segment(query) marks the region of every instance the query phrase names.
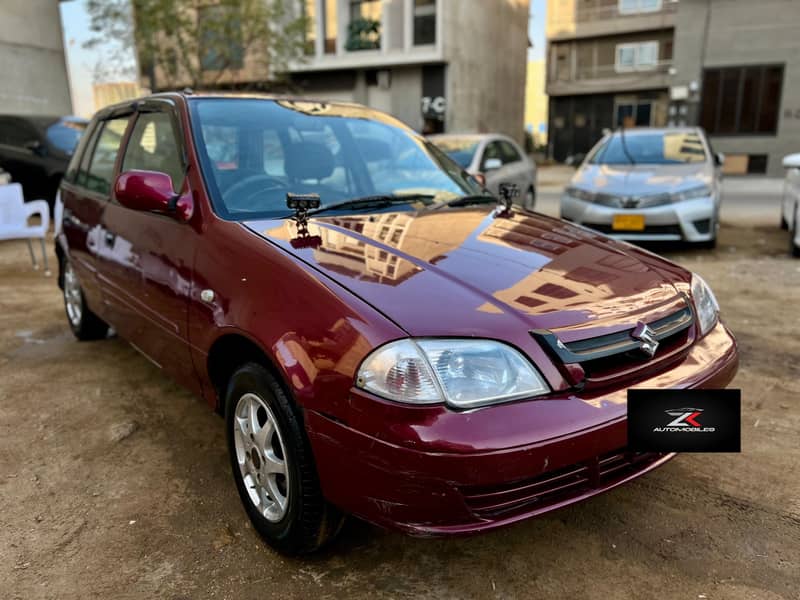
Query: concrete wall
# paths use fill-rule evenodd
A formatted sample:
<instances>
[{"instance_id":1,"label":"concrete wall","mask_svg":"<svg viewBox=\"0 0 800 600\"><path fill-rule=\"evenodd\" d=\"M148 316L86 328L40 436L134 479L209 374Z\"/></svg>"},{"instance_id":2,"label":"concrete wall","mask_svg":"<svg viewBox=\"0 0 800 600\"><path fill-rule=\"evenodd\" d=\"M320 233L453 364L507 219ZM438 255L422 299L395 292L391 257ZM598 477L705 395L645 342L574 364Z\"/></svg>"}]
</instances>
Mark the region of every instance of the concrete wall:
<instances>
[{"instance_id":1,"label":"concrete wall","mask_svg":"<svg viewBox=\"0 0 800 600\"><path fill-rule=\"evenodd\" d=\"M52 115L67 115L72 113L72 108L65 59L58 2L51 0L0 0L0 113Z\"/></svg>"},{"instance_id":2,"label":"concrete wall","mask_svg":"<svg viewBox=\"0 0 800 600\"><path fill-rule=\"evenodd\" d=\"M444 57L447 62L446 83L447 108L446 127L447 132L475 131L480 132L502 132L522 142L524 131L525 89L528 37L529 0L444 0L442 14L444 35Z\"/></svg>"},{"instance_id":3,"label":"concrete wall","mask_svg":"<svg viewBox=\"0 0 800 600\"><path fill-rule=\"evenodd\" d=\"M676 85L687 85L694 80L702 89L702 66L715 67L781 63L785 65L783 86L777 135L755 136L713 136L711 140L716 150L729 154L768 154L768 175L782 176L781 158L786 154L800 151L800 34L797 29L800 22L800 2L794 0L681 0L677 16L674 65L677 70L672 82ZM691 101L693 116L697 116L698 104ZM707 22L708 33L704 56L704 43ZM699 101L699 93L694 99Z\"/></svg>"}]
</instances>

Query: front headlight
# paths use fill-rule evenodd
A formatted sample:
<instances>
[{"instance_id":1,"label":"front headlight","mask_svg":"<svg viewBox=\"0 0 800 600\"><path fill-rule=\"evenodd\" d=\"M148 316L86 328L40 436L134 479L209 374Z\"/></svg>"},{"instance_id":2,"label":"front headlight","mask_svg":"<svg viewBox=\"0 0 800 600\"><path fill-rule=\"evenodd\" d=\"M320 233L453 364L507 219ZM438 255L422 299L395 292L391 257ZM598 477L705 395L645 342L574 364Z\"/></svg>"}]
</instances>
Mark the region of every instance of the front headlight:
<instances>
[{"instance_id":1,"label":"front headlight","mask_svg":"<svg viewBox=\"0 0 800 600\"><path fill-rule=\"evenodd\" d=\"M671 196L672 202L678 202L698 198L712 196L713 190L709 187L704 185L673 194Z\"/></svg>"},{"instance_id":2,"label":"front headlight","mask_svg":"<svg viewBox=\"0 0 800 600\"><path fill-rule=\"evenodd\" d=\"M530 362L512 347L496 341L476 339L404 339L385 345L371 353L363 362L357 374L356 386L384 398L410 404L428 404L445 403L456 408L471 408L526 397L538 396L550 392L549 387Z\"/></svg>"},{"instance_id":3,"label":"front headlight","mask_svg":"<svg viewBox=\"0 0 800 600\"><path fill-rule=\"evenodd\" d=\"M595 194L587 190L571 186L566 187L564 191L565 195L585 201L589 202L593 202L595 198Z\"/></svg>"},{"instance_id":4,"label":"front headlight","mask_svg":"<svg viewBox=\"0 0 800 600\"><path fill-rule=\"evenodd\" d=\"M691 286L692 292L692 297L694 304L701 336L705 335L713 328L717 321L719 316L719 305L712 291L706 282L698 274L693 274Z\"/></svg>"}]
</instances>

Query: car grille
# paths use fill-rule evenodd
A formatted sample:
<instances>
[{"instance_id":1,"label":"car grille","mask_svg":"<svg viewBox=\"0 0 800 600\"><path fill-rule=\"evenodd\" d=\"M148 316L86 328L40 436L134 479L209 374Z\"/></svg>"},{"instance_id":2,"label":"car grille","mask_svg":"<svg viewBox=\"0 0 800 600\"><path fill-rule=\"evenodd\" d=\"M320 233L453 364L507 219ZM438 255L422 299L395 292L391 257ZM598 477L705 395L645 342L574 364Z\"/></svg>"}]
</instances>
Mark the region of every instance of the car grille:
<instances>
[{"instance_id":1,"label":"car grille","mask_svg":"<svg viewBox=\"0 0 800 600\"><path fill-rule=\"evenodd\" d=\"M546 473L537 477L493 486L473 486L459 488L467 505L477 516L485 518L494 518L516 512L521 512L543 508L594 491L601 490L645 469L667 454L661 453L628 452L624 448L609 453L593 457L586 461Z\"/></svg>"},{"instance_id":2,"label":"car grille","mask_svg":"<svg viewBox=\"0 0 800 600\"><path fill-rule=\"evenodd\" d=\"M679 310L657 320L647 323L659 343L656 353L651 357L640 351L640 342L632 337L633 328L605 335L581 339L564 343L550 330L535 330L530 333L538 342L563 364L579 364L583 372L583 380L579 383L586 388L596 388L630 379L643 377L663 368L669 363L682 357L687 352L692 340L693 313L687 298L686 305Z\"/></svg>"},{"instance_id":3,"label":"car grille","mask_svg":"<svg viewBox=\"0 0 800 600\"><path fill-rule=\"evenodd\" d=\"M615 208L625 208L629 209L646 208L665 205L671 203L671 196L667 193L662 193L645 196L623 196L599 193L594 197L594 203Z\"/></svg>"},{"instance_id":4,"label":"car grille","mask_svg":"<svg viewBox=\"0 0 800 600\"><path fill-rule=\"evenodd\" d=\"M614 230L611 225L605 224L601 224L583 223L583 225L604 234L638 234L661 235L675 235L682 236L682 231L680 225L646 225L643 230Z\"/></svg>"}]
</instances>

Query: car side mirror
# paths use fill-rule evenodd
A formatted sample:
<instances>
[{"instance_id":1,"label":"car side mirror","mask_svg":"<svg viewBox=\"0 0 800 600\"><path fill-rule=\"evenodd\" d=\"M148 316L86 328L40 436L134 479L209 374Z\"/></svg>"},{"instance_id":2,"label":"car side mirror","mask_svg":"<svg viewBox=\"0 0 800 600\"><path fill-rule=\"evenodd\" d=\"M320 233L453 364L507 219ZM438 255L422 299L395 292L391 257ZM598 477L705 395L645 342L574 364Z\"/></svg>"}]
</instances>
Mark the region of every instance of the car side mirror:
<instances>
[{"instance_id":1,"label":"car side mirror","mask_svg":"<svg viewBox=\"0 0 800 600\"><path fill-rule=\"evenodd\" d=\"M171 177L165 173L153 171L131 170L119 175L115 181L114 190L115 197L120 204L133 210L161 213L171 215L177 220L185 222L189 220L193 213L193 200L189 194L181 195L174 191Z\"/></svg>"},{"instance_id":2,"label":"car side mirror","mask_svg":"<svg viewBox=\"0 0 800 600\"><path fill-rule=\"evenodd\" d=\"M724 165L725 160L725 156L723 153L717 152L718 153L714 153L714 161L716 166L720 167Z\"/></svg>"},{"instance_id":3,"label":"car side mirror","mask_svg":"<svg viewBox=\"0 0 800 600\"><path fill-rule=\"evenodd\" d=\"M783 160L783 167L786 169L796 168L800 168L800 153L796 153L785 156Z\"/></svg>"},{"instance_id":4,"label":"car side mirror","mask_svg":"<svg viewBox=\"0 0 800 600\"><path fill-rule=\"evenodd\" d=\"M485 160L483 168L483 172L488 172L500 169L503 165L501 159L497 158L490 158Z\"/></svg>"}]
</instances>

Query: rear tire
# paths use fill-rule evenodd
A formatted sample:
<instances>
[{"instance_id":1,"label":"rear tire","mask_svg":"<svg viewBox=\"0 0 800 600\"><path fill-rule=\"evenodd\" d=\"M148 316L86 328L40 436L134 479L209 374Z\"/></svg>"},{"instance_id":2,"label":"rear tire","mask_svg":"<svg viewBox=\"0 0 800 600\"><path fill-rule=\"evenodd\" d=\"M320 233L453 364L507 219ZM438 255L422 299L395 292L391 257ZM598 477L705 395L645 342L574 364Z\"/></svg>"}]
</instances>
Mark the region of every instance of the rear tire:
<instances>
[{"instance_id":1,"label":"rear tire","mask_svg":"<svg viewBox=\"0 0 800 600\"><path fill-rule=\"evenodd\" d=\"M62 258L62 284L66 315L68 323L73 333L78 340L87 341L102 339L108 335L109 326L89 309L79 282L68 258Z\"/></svg>"},{"instance_id":2,"label":"rear tire","mask_svg":"<svg viewBox=\"0 0 800 600\"><path fill-rule=\"evenodd\" d=\"M790 250L791 256L796 258L800 258L800 246L796 243L800 230L800 225L797 220L800 220L800 206L795 208L795 216L793 226L790 233Z\"/></svg>"},{"instance_id":3,"label":"rear tire","mask_svg":"<svg viewBox=\"0 0 800 600\"><path fill-rule=\"evenodd\" d=\"M225 401L225 415L229 455L235 483L246 512L255 529L267 543L279 552L290 555L301 555L316 551L337 534L345 517L323 497L312 452L299 412L274 376L260 364L248 363L234 373L228 385Z\"/></svg>"}]
</instances>

